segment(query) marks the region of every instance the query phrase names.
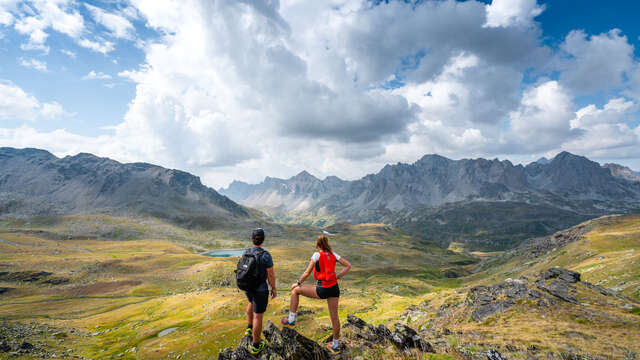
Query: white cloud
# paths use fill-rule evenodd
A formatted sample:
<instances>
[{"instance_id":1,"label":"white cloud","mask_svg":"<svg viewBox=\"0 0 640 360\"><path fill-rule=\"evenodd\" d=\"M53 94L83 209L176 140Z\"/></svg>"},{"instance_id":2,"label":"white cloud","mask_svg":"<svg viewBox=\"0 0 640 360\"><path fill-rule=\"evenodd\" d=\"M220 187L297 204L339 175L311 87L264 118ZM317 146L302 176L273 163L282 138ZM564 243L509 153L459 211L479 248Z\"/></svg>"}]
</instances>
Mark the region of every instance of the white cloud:
<instances>
[{"instance_id":1,"label":"white cloud","mask_svg":"<svg viewBox=\"0 0 640 360\"><path fill-rule=\"evenodd\" d=\"M60 52L68 56L73 59L75 59L77 56L78 55L74 52L70 50L65 49L61 49Z\"/></svg>"},{"instance_id":2,"label":"white cloud","mask_svg":"<svg viewBox=\"0 0 640 360\"><path fill-rule=\"evenodd\" d=\"M545 5L539 6L536 0L493 0L491 4L486 6L486 22L483 26L488 27L531 26L533 19L539 15L545 10Z\"/></svg>"},{"instance_id":3,"label":"white cloud","mask_svg":"<svg viewBox=\"0 0 640 360\"><path fill-rule=\"evenodd\" d=\"M573 136L579 135L579 131L572 129L570 124L575 115L574 106L571 98L565 89L556 81L546 81L525 91L522 97L521 105L518 110L510 113L510 136L520 145L518 150L523 151L537 152L555 149Z\"/></svg>"},{"instance_id":4,"label":"white cloud","mask_svg":"<svg viewBox=\"0 0 640 360\"><path fill-rule=\"evenodd\" d=\"M100 41L94 41L87 39L81 39L77 42L81 46L87 48L95 52L98 52L106 55L108 53L115 49L115 43L113 42L100 39Z\"/></svg>"},{"instance_id":5,"label":"white cloud","mask_svg":"<svg viewBox=\"0 0 640 360\"><path fill-rule=\"evenodd\" d=\"M84 3L85 7L91 12L92 16L97 23L101 24L109 30L114 37L121 38L130 39L133 37L134 27L131 22L124 17L113 13L110 13L100 8Z\"/></svg>"},{"instance_id":6,"label":"white cloud","mask_svg":"<svg viewBox=\"0 0 640 360\"><path fill-rule=\"evenodd\" d=\"M54 119L69 115L58 102L43 103L41 103L33 96L27 93L19 87L8 81L4 81L0 80L0 119L7 120L30 121L34 121L38 119Z\"/></svg>"},{"instance_id":7,"label":"white cloud","mask_svg":"<svg viewBox=\"0 0 640 360\"><path fill-rule=\"evenodd\" d=\"M20 65L25 67L34 69L42 72L46 72L48 71L46 62L31 58L22 58L22 57L18 60L20 60Z\"/></svg>"},{"instance_id":8,"label":"white cloud","mask_svg":"<svg viewBox=\"0 0 640 360\"><path fill-rule=\"evenodd\" d=\"M43 117L50 119L55 119L60 118L66 115L67 115L62 106L58 103L54 101L55 102L48 103L44 103L41 108L41 113Z\"/></svg>"},{"instance_id":9,"label":"white cloud","mask_svg":"<svg viewBox=\"0 0 640 360\"><path fill-rule=\"evenodd\" d=\"M583 30L575 30L570 32L560 47L568 56L560 60L559 69L561 70L560 77L560 82L577 94L586 94L601 91L608 91L623 84L626 74L632 70L634 49L633 45L629 44L626 36L622 35L620 30L614 29L605 34L589 36Z\"/></svg>"},{"instance_id":10,"label":"white cloud","mask_svg":"<svg viewBox=\"0 0 640 360\"><path fill-rule=\"evenodd\" d=\"M19 33L29 36L28 42L20 46L26 50L40 50L48 52L48 47L44 44L49 34L45 31L50 28L58 32L76 39L81 35L84 29L84 20L82 16L75 8L75 1L67 0L33 0L21 8L25 9L16 20L14 27Z\"/></svg>"},{"instance_id":11,"label":"white cloud","mask_svg":"<svg viewBox=\"0 0 640 360\"><path fill-rule=\"evenodd\" d=\"M9 26L12 24L14 19L11 13L10 12L4 11L0 8L0 25L5 26Z\"/></svg>"},{"instance_id":12,"label":"white cloud","mask_svg":"<svg viewBox=\"0 0 640 360\"><path fill-rule=\"evenodd\" d=\"M97 72L93 70L86 75L81 78L84 80L94 80L96 79L101 80L105 80L113 78L109 75L101 72Z\"/></svg>"},{"instance_id":13,"label":"white cloud","mask_svg":"<svg viewBox=\"0 0 640 360\"><path fill-rule=\"evenodd\" d=\"M640 126L633 129L631 125L635 119L635 113L639 109L637 104L624 98L616 98L611 100L600 109L594 105L589 105L577 111L575 119L571 121L572 128L578 128L583 131L583 135L564 144L563 148L597 158L623 158L631 155L635 157L640 146Z\"/></svg>"}]
</instances>

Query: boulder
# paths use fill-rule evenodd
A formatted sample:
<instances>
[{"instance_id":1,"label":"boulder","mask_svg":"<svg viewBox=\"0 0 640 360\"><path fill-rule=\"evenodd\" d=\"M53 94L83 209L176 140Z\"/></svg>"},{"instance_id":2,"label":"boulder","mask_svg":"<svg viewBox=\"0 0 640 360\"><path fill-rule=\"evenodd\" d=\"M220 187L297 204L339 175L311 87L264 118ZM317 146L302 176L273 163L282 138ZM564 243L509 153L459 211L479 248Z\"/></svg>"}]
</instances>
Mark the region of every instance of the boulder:
<instances>
[{"instance_id":1,"label":"boulder","mask_svg":"<svg viewBox=\"0 0 640 360\"><path fill-rule=\"evenodd\" d=\"M496 350L492 349L488 351L487 351L486 355L488 360L505 360L505 358Z\"/></svg>"},{"instance_id":2,"label":"boulder","mask_svg":"<svg viewBox=\"0 0 640 360\"><path fill-rule=\"evenodd\" d=\"M392 335L390 330L385 326L381 324L377 327L371 326L373 325L367 323L363 320L351 314L347 314L347 323L342 327L349 328L353 331L356 338L364 340L373 344L378 344L382 343L387 340L391 340Z\"/></svg>"},{"instance_id":3,"label":"boulder","mask_svg":"<svg viewBox=\"0 0 640 360\"><path fill-rule=\"evenodd\" d=\"M580 282L580 273L558 267L554 267L549 269L542 273L540 277L545 280L558 278L560 280L564 281L568 283L575 283Z\"/></svg>"},{"instance_id":4,"label":"boulder","mask_svg":"<svg viewBox=\"0 0 640 360\"><path fill-rule=\"evenodd\" d=\"M403 324L396 323L394 332L391 335L391 340L399 349L403 350L418 349L423 352L435 352L432 345L424 340L419 336L415 330Z\"/></svg>"}]
</instances>

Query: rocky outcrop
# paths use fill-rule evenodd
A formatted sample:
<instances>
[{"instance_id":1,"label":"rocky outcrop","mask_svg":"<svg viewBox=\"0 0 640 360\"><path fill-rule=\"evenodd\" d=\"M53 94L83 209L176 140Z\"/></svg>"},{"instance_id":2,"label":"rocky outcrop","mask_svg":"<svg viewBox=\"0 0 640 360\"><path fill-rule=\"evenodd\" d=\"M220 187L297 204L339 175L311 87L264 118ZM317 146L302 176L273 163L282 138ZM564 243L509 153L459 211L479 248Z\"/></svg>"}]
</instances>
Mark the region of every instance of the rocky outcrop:
<instances>
[{"instance_id":1,"label":"rocky outcrop","mask_svg":"<svg viewBox=\"0 0 640 360\"><path fill-rule=\"evenodd\" d=\"M435 352L433 347L430 343L426 341L412 328L403 324L397 323L394 326L394 331L392 332L385 326L381 324L376 327L353 315L349 314L347 318L347 323L343 326L352 330L355 338L363 341L367 346L371 346L383 344L389 342L395 345L398 350L405 351L416 349L423 352Z\"/></svg>"},{"instance_id":2,"label":"rocky outcrop","mask_svg":"<svg viewBox=\"0 0 640 360\"><path fill-rule=\"evenodd\" d=\"M542 272L533 282L526 278L516 279L509 279L491 286L477 286L471 289L467 296L467 305L471 310L471 317L476 321L484 321L490 316L507 310L520 302L528 301L541 307L547 307L561 301L576 304L580 303L576 297L576 284L581 283L580 274L576 272L558 267L554 267ZM612 293L603 289L596 289L596 286L588 283L582 283L585 287L599 291L602 295L609 295Z\"/></svg>"},{"instance_id":3,"label":"rocky outcrop","mask_svg":"<svg viewBox=\"0 0 640 360\"><path fill-rule=\"evenodd\" d=\"M490 316L497 313L503 312L515 305L517 300L531 300L536 302L542 306L546 305L543 295L537 290L529 288L524 280L516 279L517 280L509 279L491 286L478 286L471 289L468 294L467 301L473 309L471 316L476 321L483 321Z\"/></svg>"},{"instance_id":4,"label":"rocky outcrop","mask_svg":"<svg viewBox=\"0 0 640 360\"><path fill-rule=\"evenodd\" d=\"M285 327L281 330L268 320L263 331L264 336L269 342L268 348L256 357L250 354L248 350L251 340L248 336L243 337L236 349L226 349L219 354L218 360L305 360L310 359L325 360L344 360L352 358L349 350L345 345L345 341L357 348L369 348L377 346L393 345L399 355L414 350L422 352L435 352L433 346L412 328L403 324L395 323L393 332L381 324L376 327L353 315L349 314L343 328L350 330L343 336L344 340L341 344L341 350L339 354L330 354L323 345L303 336L293 329Z\"/></svg>"},{"instance_id":5,"label":"rocky outcrop","mask_svg":"<svg viewBox=\"0 0 640 360\"><path fill-rule=\"evenodd\" d=\"M239 345L235 350L227 349L220 353L218 359L221 360L255 360L260 359L267 360L304 360L308 359L327 360L331 358L329 352L322 346L314 341L303 336L293 329L285 327L281 330L276 327L272 322L267 321L263 332L265 337L269 342L268 348L256 357L250 354L248 349L251 342L251 338L247 336L243 337Z\"/></svg>"},{"instance_id":6,"label":"rocky outcrop","mask_svg":"<svg viewBox=\"0 0 640 360\"><path fill-rule=\"evenodd\" d=\"M551 268L542 273L536 282L536 286L540 289L552 295L561 300L575 304L579 304L579 303L575 296L576 288L572 285L580 281L580 274L576 272L560 268Z\"/></svg>"}]
</instances>

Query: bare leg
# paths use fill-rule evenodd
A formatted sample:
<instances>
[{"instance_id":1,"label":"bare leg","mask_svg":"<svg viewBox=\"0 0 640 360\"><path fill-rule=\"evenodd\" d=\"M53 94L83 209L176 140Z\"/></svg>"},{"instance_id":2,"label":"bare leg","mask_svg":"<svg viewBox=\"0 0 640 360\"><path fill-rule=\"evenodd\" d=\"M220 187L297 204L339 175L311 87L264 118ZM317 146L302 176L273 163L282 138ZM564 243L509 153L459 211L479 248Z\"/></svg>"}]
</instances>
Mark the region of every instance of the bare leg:
<instances>
[{"instance_id":1,"label":"bare leg","mask_svg":"<svg viewBox=\"0 0 640 360\"><path fill-rule=\"evenodd\" d=\"M261 337L262 329L263 315L262 313L258 314L257 313L253 313L253 343L255 344L259 342Z\"/></svg>"},{"instance_id":2,"label":"bare leg","mask_svg":"<svg viewBox=\"0 0 640 360\"><path fill-rule=\"evenodd\" d=\"M340 336L340 323L338 313L339 301L339 297L331 297L327 299L327 300L333 331L333 339L338 340Z\"/></svg>"},{"instance_id":3,"label":"bare leg","mask_svg":"<svg viewBox=\"0 0 640 360\"><path fill-rule=\"evenodd\" d=\"M316 286L308 285L303 285L297 287L293 289L291 293L290 306L290 312L297 312L298 307L299 303L299 296L302 295L306 297L313 298L319 298L316 291Z\"/></svg>"},{"instance_id":4,"label":"bare leg","mask_svg":"<svg viewBox=\"0 0 640 360\"><path fill-rule=\"evenodd\" d=\"M253 324L253 306L252 302L249 302L246 309L247 323L248 324Z\"/></svg>"}]
</instances>

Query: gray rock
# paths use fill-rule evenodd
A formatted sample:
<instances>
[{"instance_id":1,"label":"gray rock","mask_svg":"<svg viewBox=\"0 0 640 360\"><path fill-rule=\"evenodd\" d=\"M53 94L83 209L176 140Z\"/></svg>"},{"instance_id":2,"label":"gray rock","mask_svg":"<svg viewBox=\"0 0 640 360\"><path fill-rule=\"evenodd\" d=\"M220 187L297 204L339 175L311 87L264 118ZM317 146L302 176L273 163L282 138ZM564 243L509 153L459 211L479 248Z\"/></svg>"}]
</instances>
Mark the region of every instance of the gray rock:
<instances>
[{"instance_id":1,"label":"gray rock","mask_svg":"<svg viewBox=\"0 0 640 360\"><path fill-rule=\"evenodd\" d=\"M541 278L545 280L558 278L559 279L569 283L575 283L580 282L580 273L558 267L554 267L547 270L541 274Z\"/></svg>"},{"instance_id":2,"label":"gray rock","mask_svg":"<svg viewBox=\"0 0 640 360\"><path fill-rule=\"evenodd\" d=\"M493 349L487 351L486 356L488 360L505 360L505 359L497 350Z\"/></svg>"}]
</instances>

